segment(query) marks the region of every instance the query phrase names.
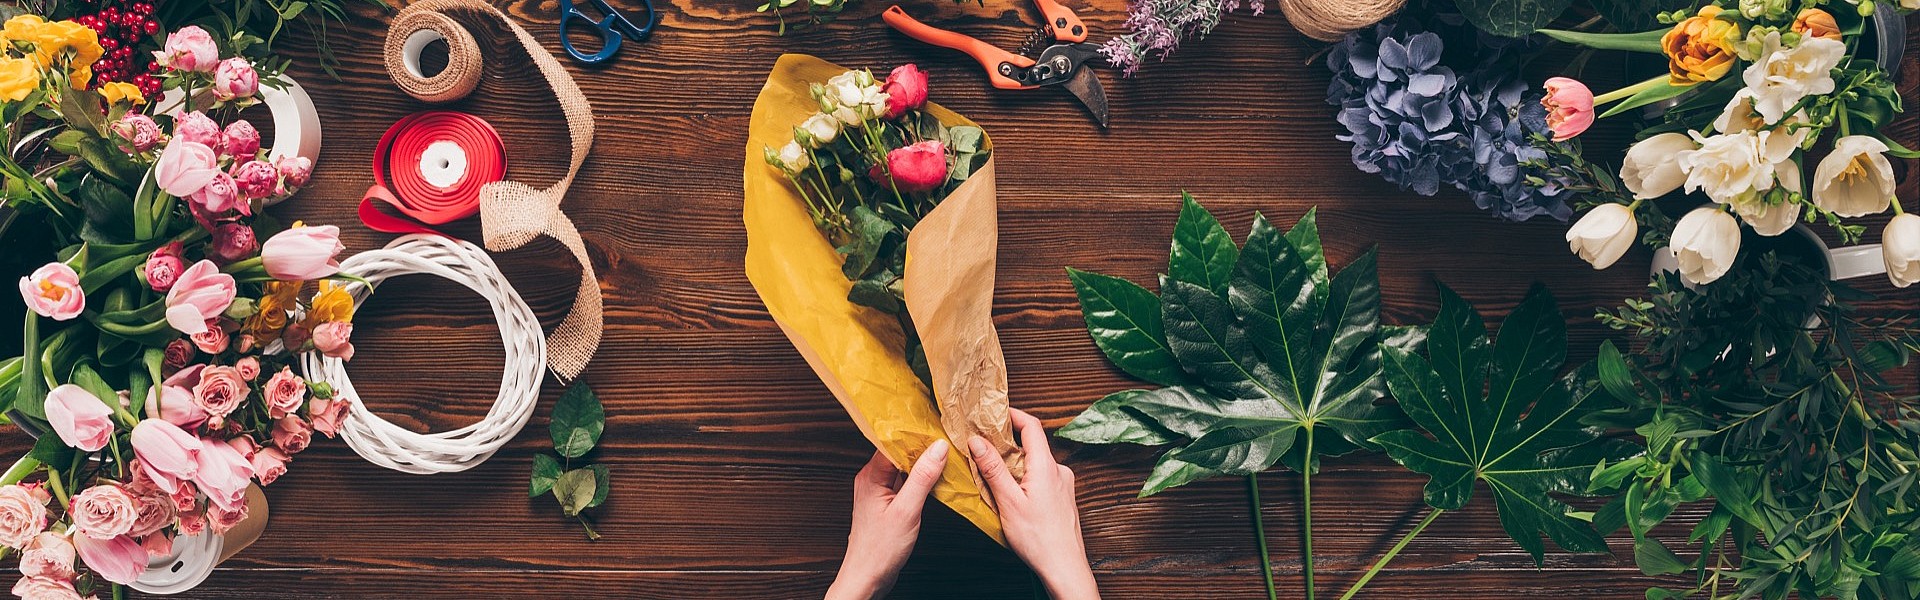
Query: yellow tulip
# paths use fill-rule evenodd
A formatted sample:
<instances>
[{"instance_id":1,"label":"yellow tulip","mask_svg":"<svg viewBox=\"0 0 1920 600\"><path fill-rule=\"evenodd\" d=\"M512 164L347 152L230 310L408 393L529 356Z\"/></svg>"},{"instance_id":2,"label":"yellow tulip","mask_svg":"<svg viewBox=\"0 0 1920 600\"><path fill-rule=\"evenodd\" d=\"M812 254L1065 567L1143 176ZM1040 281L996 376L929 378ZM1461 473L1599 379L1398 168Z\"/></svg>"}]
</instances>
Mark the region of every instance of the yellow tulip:
<instances>
[{"instance_id":1,"label":"yellow tulip","mask_svg":"<svg viewBox=\"0 0 1920 600\"><path fill-rule=\"evenodd\" d=\"M143 104L146 100L138 87L126 82L111 82L101 85L100 92L108 104L117 104L123 102L133 105Z\"/></svg>"},{"instance_id":2,"label":"yellow tulip","mask_svg":"<svg viewBox=\"0 0 1920 600\"><path fill-rule=\"evenodd\" d=\"M1677 86L1687 86L1719 79L1731 70L1737 59L1735 43L1742 36L1738 25L1728 20L1717 18L1723 11L1720 7L1710 5L1701 9L1697 14L1678 23L1662 37L1662 48L1669 59L1670 83Z\"/></svg>"},{"instance_id":3,"label":"yellow tulip","mask_svg":"<svg viewBox=\"0 0 1920 600\"><path fill-rule=\"evenodd\" d=\"M0 55L0 100L11 102L21 101L37 89L41 81L40 69L31 60Z\"/></svg>"}]
</instances>

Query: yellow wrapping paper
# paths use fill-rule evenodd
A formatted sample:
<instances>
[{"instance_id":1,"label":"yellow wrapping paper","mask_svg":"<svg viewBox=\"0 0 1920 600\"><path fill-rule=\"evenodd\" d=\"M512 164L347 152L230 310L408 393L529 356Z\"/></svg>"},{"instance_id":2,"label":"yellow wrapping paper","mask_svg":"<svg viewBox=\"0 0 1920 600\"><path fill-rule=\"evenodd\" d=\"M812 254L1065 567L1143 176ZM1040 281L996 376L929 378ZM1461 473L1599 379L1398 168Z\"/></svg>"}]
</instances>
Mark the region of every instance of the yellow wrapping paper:
<instances>
[{"instance_id":1,"label":"yellow wrapping paper","mask_svg":"<svg viewBox=\"0 0 1920 600\"><path fill-rule=\"evenodd\" d=\"M776 322L865 436L903 472L938 438L953 442L945 470L932 495L1004 545L998 517L964 448L969 436L977 433L993 441L1017 473L1021 460L1007 421L1005 364L990 317L997 231L992 160L931 212L909 236L905 296L928 357L931 374L943 400L938 407L906 362L904 336L895 317L847 301L852 284L841 272L841 257L812 223L804 203L780 171L764 163L763 148L777 148L792 140L792 127L819 109L807 90L810 83L823 82L847 69L810 56L789 54L779 58L753 108L745 157L743 218L747 231L746 274ZM966 118L930 103L925 109L948 125L973 125Z\"/></svg>"}]
</instances>

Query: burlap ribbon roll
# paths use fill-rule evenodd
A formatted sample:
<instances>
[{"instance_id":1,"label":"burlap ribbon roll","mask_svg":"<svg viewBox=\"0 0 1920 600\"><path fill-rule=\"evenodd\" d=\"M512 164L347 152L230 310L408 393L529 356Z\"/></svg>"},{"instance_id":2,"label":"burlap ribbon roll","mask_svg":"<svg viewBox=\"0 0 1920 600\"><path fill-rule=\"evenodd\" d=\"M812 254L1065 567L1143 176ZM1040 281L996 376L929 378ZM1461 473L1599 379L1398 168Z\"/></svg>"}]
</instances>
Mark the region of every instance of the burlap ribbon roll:
<instances>
[{"instance_id":1,"label":"burlap ribbon roll","mask_svg":"<svg viewBox=\"0 0 1920 600\"><path fill-rule=\"evenodd\" d=\"M563 381L579 376L598 348L602 332L602 297L592 264L577 228L559 207L592 145L594 134L593 114L587 98L560 63L545 50L532 35L499 10L479 0L426 0L408 5L393 20L386 42L388 74L402 90L426 102L444 102L464 97L476 87L486 64L478 39L450 15L464 13L495 20L512 32L526 54L531 57L561 105L572 141L570 164L566 175L545 190L512 180L490 183L480 190L480 210L485 248L497 252L516 249L542 236L552 237L566 247L578 261L582 272L573 307L547 339L549 368ZM433 76L422 75L418 62L418 51L436 36L448 41L448 66Z\"/></svg>"},{"instance_id":2,"label":"burlap ribbon roll","mask_svg":"<svg viewBox=\"0 0 1920 600\"><path fill-rule=\"evenodd\" d=\"M1375 24L1399 11L1405 5L1405 0L1279 0L1279 6L1289 21L1302 33L1317 40L1331 42L1338 41L1348 33Z\"/></svg>"}]
</instances>

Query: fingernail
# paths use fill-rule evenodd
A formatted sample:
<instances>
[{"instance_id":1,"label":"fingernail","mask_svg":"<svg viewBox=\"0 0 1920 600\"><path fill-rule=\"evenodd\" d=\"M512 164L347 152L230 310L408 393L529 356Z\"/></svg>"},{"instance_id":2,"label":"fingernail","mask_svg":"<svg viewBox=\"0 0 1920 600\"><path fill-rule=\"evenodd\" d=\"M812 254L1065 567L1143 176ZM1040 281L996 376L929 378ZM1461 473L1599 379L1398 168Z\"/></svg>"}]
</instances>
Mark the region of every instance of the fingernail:
<instances>
[{"instance_id":1,"label":"fingernail","mask_svg":"<svg viewBox=\"0 0 1920 600\"><path fill-rule=\"evenodd\" d=\"M927 449L927 453L932 453L941 456L943 459L945 455L949 451L950 445L946 439L937 439Z\"/></svg>"},{"instance_id":2,"label":"fingernail","mask_svg":"<svg viewBox=\"0 0 1920 600\"><path fill-rule=\"evenodd\" d=\"M969 448L972 454L979 456L989 455L993 453L992 445L986 440L979 436L974 436L969 439Z\"/></svg>"}]
</instances>

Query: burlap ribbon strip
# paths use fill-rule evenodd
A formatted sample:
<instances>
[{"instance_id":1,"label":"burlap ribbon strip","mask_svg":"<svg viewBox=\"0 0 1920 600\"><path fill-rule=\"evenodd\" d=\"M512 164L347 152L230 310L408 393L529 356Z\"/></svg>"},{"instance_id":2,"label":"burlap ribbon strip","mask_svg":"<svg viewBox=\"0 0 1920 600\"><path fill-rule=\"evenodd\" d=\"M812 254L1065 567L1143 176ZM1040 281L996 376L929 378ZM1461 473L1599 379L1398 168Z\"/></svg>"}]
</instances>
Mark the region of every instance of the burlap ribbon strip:
<instances>
[{"instance_id":1,"label":"burlap ribbon strip","mask_svg":"<svg viewBox=\"0 0 1920 600\"><path fill-rule=\"evenodd\" d=\"M562 243L577 259L582 272L573 307L547 339L549 368L564 382L580 375L597 349L603 332L602 294L583 240L573 223L559 207L593 143L594 121L589 101L561 64L528 32L495 7L478 0L425 0L408 5L393 19L386 42L386 64L389 75L400 89L425 102L446 102L464 97L477 86L486 61L476 37L448 13L465 13L495 20L513 32L523 50L531 57L562 107L572 142L570 164L566 175L545 190L512 180L489 183L480 191L480 210L485 248L497 252L517 249L544 235ZM427 30L447 40L449 61L445 69L429 77L421 73L417 61L417 36Z\"/></svg>"}]
</instances>

